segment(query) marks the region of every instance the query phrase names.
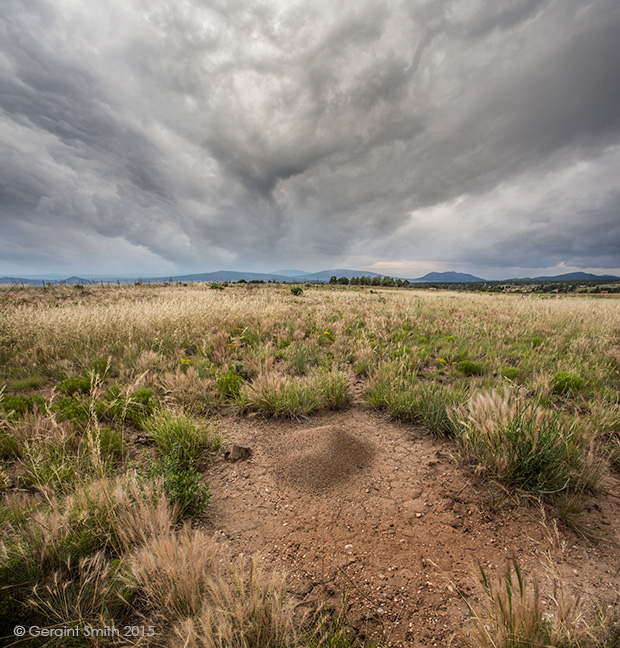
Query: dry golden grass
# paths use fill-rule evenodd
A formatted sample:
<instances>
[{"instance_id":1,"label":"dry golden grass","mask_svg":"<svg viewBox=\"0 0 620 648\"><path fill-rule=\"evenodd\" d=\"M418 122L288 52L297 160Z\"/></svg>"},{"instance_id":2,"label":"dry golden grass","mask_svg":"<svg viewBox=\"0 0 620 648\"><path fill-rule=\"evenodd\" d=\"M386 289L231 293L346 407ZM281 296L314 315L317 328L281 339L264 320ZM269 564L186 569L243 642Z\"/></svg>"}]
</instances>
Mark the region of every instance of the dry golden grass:
<instances>
[{"instance_id":1,"label":"dry golden grass","mask_svg":"<svg viewBox=\"0 0 620 648\"><path fill-rule=\"evenodd\" d=\"M185 645L200 648L282 648L296 644L297 635L293 621L293 606L287 599L283 577L273 573L268 574L259 567L257 561L242 558L232 559L212 536L186 526L182 530L154 538L128 558L127 585L138 592L150 609L150 619L156 618L169 629L169 646Z\"/></svg>"}]
</instances>

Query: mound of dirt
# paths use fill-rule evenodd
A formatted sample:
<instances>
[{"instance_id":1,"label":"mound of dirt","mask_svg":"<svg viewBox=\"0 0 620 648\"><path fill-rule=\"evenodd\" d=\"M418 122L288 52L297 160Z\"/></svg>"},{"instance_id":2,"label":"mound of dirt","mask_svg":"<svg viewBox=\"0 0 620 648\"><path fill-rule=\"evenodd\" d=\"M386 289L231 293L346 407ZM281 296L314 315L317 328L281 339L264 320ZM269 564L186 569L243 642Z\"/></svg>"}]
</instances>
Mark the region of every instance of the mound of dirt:
<instances>
[{"instance_id":1,"label":"mound of dirt","mask_svg":"<svg viewBox=\"0 0 620 648\"><path fill-rule=\"evenodd\" d=\"M380 631L384 645L407 648L456 645L451 638L469 615L467 603L476 607L484 598L484 592L476 586L471 572L481 565L492 580L516 559L526 576L537 578L543 601L549 601L557 581L565 584L567 601L575 595L613 609L620 605L620 556L615 538L620 537L620 480L612 474L583 516L590 529L602 538L594 544L563 528L534 502L508 495L494 484L480 482L470 468L459 462L453 442L428 436L423 430L395 424L382 415L354 406L344 411L323 414L304 421L272 421L255 418L221 417L217 426L228 443L253 448L246 461L230 462L221 454L212 455L206 468L213 499L201 523L219 536L234 553L257 554L270 568L287 573L292 590L305 605L314 606L327 602L339 609L346 600L348 621L361 633L373 638Z\"/></svg>"},{"instance_id":2,"label":"mound of dirt","mask_svg":"<svg viewBox=\"0 0 620 648\"><path fill-rule=\"evenodd\" d=\"M281 461L274 466L276 477L282 479L295 488L315 494L330 491L343 482L350 484L352 479L361 474L371 465L376 453L374 446L348 432L340 426L332 425L325 425L308 429L297 430L291 434L284 449Z\"/></svg>"}]
</instances>

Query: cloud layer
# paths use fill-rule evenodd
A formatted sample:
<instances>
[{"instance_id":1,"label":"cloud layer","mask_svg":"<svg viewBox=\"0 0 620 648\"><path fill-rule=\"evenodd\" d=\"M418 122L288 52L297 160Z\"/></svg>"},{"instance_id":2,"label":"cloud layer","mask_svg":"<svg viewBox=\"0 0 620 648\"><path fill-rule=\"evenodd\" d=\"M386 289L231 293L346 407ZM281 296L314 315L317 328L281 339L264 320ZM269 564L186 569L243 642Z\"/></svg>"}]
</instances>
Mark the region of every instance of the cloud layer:
<instances>
[{"instance_id":1,"label":"cloud layer","mask_svg":"<svg viewBox=\"0 0 620 648\"><path fill-rule=\"evenodd\" d=\"M228 268L269 270L287 265L311 269L340 266L406 268L476 269L485 276L507 276L515 268L593 268L620 271L620 53L620 4L615 0L513 0L504 4L475 0L388 2L326 2L189 0L179 3L116 0L96 4L75 0L4 0L0 26L0 272L181 272Z\"/></svg>"}]
</instances>

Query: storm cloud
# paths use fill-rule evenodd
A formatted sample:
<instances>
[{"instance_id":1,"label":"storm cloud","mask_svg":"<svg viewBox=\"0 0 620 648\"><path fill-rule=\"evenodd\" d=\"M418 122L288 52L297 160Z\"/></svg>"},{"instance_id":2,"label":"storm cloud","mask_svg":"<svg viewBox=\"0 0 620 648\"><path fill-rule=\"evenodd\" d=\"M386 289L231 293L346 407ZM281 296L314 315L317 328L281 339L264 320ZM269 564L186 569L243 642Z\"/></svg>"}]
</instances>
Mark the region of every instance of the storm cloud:
<instances>
[{"instance_id":1,"label":"storm cloud","mask_svg":"<svg viewBox=\"0 0 620 648\"><path fill-rule=\"evenodd\" d=\"M121 0L93 3L77 0L4 0L0 24L0 273L71 272L179 273L223 268L269 270L290 265L310 270L346 266L411 277L431 269L458 269L497 279L525 268L592 269L620 273L620 50L620 4L615 0L511 0L500 4L475 0L387 2L376 1L292 3L288 1L196 0L174 3Z\"/></svg>"}]
</instances>

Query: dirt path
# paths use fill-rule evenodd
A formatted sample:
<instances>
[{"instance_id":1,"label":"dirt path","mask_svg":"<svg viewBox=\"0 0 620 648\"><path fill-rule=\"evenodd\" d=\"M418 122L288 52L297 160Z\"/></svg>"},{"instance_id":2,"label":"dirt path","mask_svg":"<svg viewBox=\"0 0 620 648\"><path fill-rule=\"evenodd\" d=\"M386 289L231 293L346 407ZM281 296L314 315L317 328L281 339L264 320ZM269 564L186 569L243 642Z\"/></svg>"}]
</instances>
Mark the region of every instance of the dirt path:
<instances>
[{"instance_id":1,"label":"dirt path","mask_svg":"<svg viewBox=\"0 0 620 648\"><path fill-rule=\"evenodd\" d=\"M219 423L227 447L234 443L253 448L250 459L232 463L219 454L205 467L214 496L203 524L224 536L235 551L260 554L264 560L292 574L294 591L308 602L332 599L337 603L347 591L349 606L348 617L361 632L371 634L380 629L385 640L397 646L445 646L467 617L463 596L477 598L471 566L480 563L493 574L514 558L541 582L542 592L549 591L554 570L576 590L611 605L620 605L620 554L614 540L620 538L620 490L618 480L609 478L606 492L595 497L586 519L604 539L594 545L565 530L557 532L535 504L523 499L518 503L495 485L481 485L470 470L457 463L455 445L425 435L423 431L398 425L357 405L350 409L297 423L223 417Z\"/></svg>"}]
</instances>

